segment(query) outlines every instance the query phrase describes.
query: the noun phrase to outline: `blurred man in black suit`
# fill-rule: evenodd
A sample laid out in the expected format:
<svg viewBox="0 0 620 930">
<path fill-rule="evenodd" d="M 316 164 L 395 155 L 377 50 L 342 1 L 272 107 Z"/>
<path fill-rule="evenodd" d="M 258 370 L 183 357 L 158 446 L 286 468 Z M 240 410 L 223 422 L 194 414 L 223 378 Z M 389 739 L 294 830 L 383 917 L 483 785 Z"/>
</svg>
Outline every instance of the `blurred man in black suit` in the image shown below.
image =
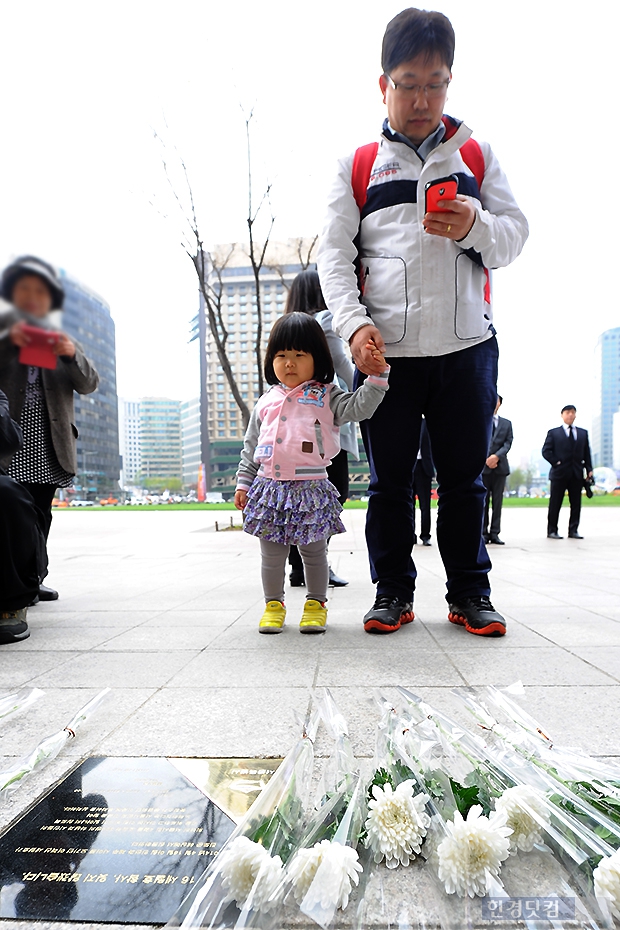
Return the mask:
<svg viewBox="0 0 620 930">
<path fill-rule="evenodd" d="M 503 401 L 502 397 L 498 395 L 493 418 L 493 426 L 488 455 L 482 474 L 483 483 L 487 489 L 483 535 L 485 543 L 505 545 L 499 537 L 501 522 L 501 513 L 506 479 L 510 472 L 507 454 L 513 443 L 513 433 L 511 421 L 498 415 L 499 408 Z M 489 529 L 489 515 L 490 503 L 492 507 L 491 524 Z"/>
<path fill-rule="evenodd" d="M 414 546 L 417 542 L 417 537 L 415 533 L 415 500 L 417 496 L 420 513 L 420 520 L 421 524 L 420 537 L 424 546 L 430 546 L 431 528 L 430 502 L 431 498 L 431 486 L 435 471 L 432 455 L 430 441 L 425 419 L 421 421 L 420 446 L 414 470 L 413 483 L 413 498 Z"/>
<path fill-rule="evenodd" d="M 583 539 L 578 531 L 581 507 L 581 496 L 584 479 L 584 467 L 588 477 L 592 477 L 592 461 L 587 430 L 573 426 L 577 408 L 573 405 L 566 405 L 561 411 L 563 426 L 549 430 L 541 454 L 552 466 L 549 474 L 551 490 L 548 512 L 547 537 L 555 539 L 561 539 L 558 533 L 558 518 L 565 493 L 568 489 L 570 506 L 568 538 Z"/>
</svg>

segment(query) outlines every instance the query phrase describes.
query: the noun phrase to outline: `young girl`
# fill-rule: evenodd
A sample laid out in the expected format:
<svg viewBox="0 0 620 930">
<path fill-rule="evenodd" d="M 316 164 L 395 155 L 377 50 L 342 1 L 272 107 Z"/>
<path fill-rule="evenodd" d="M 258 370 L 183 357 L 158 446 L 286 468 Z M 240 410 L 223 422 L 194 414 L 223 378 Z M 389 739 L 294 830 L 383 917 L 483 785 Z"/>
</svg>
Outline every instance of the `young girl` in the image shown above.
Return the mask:
<svg viewBox="0 0 620 930">
<path fill-rule="evenodd" d="M 327 309 L 323 296 L 317 271 L 309 268 L 296 275 L 289 288 L 286 303 L 285 313 L 304 312 L 314 317 L 324 331 L 336 374 L 335 383 L 345 390 L 352 391 L 355 371 L 348 346 L 333 330 L 331 312 Z M 327 476 L 338 492 L 339 501 L 343 505 L 349 496 L 349 454 L 359 461 L 357 433 L 354 421 L 343 425 L 340 430 L 340 450 L 327 468 Z M 288 560 L 291 567 L 290 578 L 291 586 L 305 586 L 305 580 L 302 560 L 297 547 L 293 544 L 290 548 Z M 330 564 L 329 569 L 329 586 L 338 587 L 347 586 L 348 582 L 334 573 Z"/>
<path fill-rule="evenodd" d="M 237 476 L 235 506 L 244 511 L 244 530 L 261 540 L 262 582 L 267 606 L 258 626 L 261 633 L 280 633 L 285 621 L 284 590 L 285 566 L 290 544 L 298 545 L 304 564 L 307 594 L 299 631 L 303 633 L 325 632 L 327 618 L 326 597 L 328 579 L 327 538 L 346 530 L 340 519 L 341 508 L 336 490 L 327 478 L 326 467 L 339 450 L 339 427 L 343 423 L 365 419 L 374 413 L 386 390 L 389 367 L 374 345 L 369 346 L 384 365 L 382 375 L 368 377 L 356 392 L 346 392 L 333 383 L 334 369 L 325 335 L 319 323 L 307 314 L 297 312 L 284 315 L 274 324 L 265 355 L 265 378 L 272 387 L 257 402 L 247 430 Z"/>
</svg>

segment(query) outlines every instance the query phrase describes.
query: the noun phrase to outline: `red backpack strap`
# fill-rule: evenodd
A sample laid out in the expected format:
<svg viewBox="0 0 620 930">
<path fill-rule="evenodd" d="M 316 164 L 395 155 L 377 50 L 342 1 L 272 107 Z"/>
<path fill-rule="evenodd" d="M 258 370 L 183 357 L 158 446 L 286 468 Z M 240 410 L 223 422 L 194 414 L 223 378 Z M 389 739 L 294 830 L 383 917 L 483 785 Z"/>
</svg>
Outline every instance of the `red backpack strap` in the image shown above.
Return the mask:
<svg viewBox="0 0 620 930">
<path fill-rule="evenodd" d="M 356 150 L 354 156 L 352 170 L 351 181 L 354 197 L 360 212 L 365 204 L 367 197 L 367 190 L 371 172 L 378 150 L 378 141 L 364 145 Z"/>
<path fill-rule="evenodd" d="M 478 142 L 471 137 L 460 147 L 460 153 L 465 163 L 472 172 L 477 182 L 479 190 L 481 188 L 485 173 L 485 166 L 484 157 L 480 146 Z"/>
<path fill-rule="evenodd" d="M 484 157 L 480 145 L 473 138 L 469 138 L 460 148 L 460 152 L 464 162 L 468 166 L 475 178 L 480 191 L 484 179 L 485 169 Z M 484 298 L 486 303 L 491 304 L 491 298 L 490 277 L 488 269 L 484 266 L 484 270 L 486 278 L 484 292 Z"/>
</svg>

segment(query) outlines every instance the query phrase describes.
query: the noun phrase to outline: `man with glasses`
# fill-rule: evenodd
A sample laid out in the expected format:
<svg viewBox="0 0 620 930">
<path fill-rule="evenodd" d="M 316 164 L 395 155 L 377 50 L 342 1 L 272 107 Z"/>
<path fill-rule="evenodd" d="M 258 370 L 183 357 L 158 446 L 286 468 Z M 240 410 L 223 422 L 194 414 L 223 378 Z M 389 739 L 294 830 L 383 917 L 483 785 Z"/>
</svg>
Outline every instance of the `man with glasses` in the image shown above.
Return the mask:
<svg viewBox="0 0 620 930">
<path fill-rule="evenodd" d="M 416 571 L 411 555 L 414 538 L 412 486 L 423 415 L 426 419 L 439 483 L 437 541 L 447 575 L 448 619 L 474 634 L 502 636 L 506 622 L 491 604 L 488 574 L 491 564 L 481 535 L 486 492 L 481 475 L 487 456 L 496 399 L 498 349 L 493 326 L 489 269 L 509 265 L 519 254 L 528 235 L 527 223 L 488 144 L 474 142 L 465 123 L 443 114 L 454 54 L 454 31 L 444 14 L 411 9 L 404 10 L 389 23 L 383 40 L 380 88 L 388 112 L 378 145 L 366 146 L 340 162 L 321 239 L 318 262 L 322 289 L 338 333 L 349 342 L 360 380 L 378 370 L 368 343 L 385 353 L 391 365 L 390 389 L 378 412 L 361 426 L 371 474 L 366 532 L 372 579 L 377 586 L 375 605 L 363 617 L 366 632 L 391 633 L 412 619 Z M 425 209 L 425 185 L 454 176 L 459 181 L 456 199 L 440 199 L 433 211 Z"/>
</svg>

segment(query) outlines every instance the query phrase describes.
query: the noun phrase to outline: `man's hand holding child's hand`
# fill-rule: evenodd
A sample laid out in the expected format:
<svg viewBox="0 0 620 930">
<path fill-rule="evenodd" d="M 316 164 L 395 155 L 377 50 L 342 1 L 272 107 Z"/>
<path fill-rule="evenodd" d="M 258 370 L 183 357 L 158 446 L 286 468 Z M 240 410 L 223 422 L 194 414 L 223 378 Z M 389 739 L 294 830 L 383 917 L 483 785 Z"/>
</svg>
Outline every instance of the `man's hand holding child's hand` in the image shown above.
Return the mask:
<svg viewBox="0 0 620 930">
<path fill-rule="evenodd" d="M 389 367 L 383 354 L 378 348 L 371 336 L 365 347 L 371 354 L 374 361 L 381 366 L 381 371 L 385 371 Z"/>
</svg>

